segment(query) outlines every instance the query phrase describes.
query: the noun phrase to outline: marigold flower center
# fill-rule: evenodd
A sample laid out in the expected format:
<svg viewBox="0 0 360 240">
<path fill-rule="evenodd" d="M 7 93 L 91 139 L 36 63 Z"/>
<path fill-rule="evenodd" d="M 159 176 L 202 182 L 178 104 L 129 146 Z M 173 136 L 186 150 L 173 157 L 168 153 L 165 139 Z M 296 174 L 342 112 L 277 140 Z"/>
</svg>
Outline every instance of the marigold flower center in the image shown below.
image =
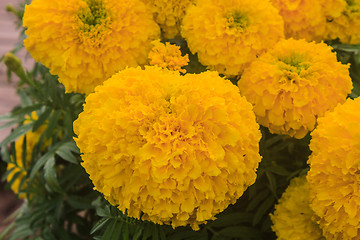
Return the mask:
<svg viewBox="0 0 360 240">
<path fill-rule="evenodd" d="M 230 29 L 234 29 L 233 28 L 238 30 L 243 31 L 246 29 L 249 24 L 249 19 L 247 15 L 239 11 L 234 11 L 226 15 L 228 26 Z"/>
<path fill-rule="evenodd" d="M 311 65 L 310 63 L 311 59 L 305 54 L 300 54 L 292 53 L 294 54 L 279 57 L 280 65 L 281 63 L 281 68 L 287 72 L 294 73 L 297 75 L 302 75 L 306 72 L 305 71 L 309 69 Z M 289 78 L 290 81 L 293 78 Z"/>
<path fill-rule="evenodd" d="M 90 26 L 94 26 L 100 24 L 102 24 L 102 21 L 106 19 L 108 14 L 106 10 L 102 1 L 100 0 L 87 0 L 86 2 L 89 6 L 85 8 L 82 8 L 78 15 L 79 19 L 86 25 Z"/>
<path fill-rule="evenodd" d="M 87 47 L 92 48 L 96 48 L 100 47 L 102 41 L 107 32 L 111 31 L 109 27 L 111 21 L 111 17 L 102 0 L 87 0 L 84 2 L 88 5 L 85 7 L 80 9 L 77 15 L 78 19 L 78 27 L 77 32 L 78 30 L 79 41 L 86 45 Z"/>
</svg>

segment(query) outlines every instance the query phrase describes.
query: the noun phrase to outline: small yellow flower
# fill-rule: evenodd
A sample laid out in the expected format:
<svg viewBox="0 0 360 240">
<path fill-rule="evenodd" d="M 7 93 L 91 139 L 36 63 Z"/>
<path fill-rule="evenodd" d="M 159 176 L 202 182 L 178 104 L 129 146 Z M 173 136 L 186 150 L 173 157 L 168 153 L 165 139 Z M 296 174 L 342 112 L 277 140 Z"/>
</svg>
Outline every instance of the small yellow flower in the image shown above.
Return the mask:
<svg viewBox="0 0 360 240">
<path fill-rule="evenodd" d="M 360 133 L 360 97 L 354 100 L 348 99 L 343 105 L 339 105 L 331 112 L 327 112 L 324 117 L 319 118 L 317 128 L 313 131 L 310 146 L 312 153 L 309 159 L 310 169 L 308 173 L 308 180 L 310 188 L 310 205 L 317 216 L 316 219 L 323 231 L 323 235 L 329 240 L 343 239 L 350 240 L 355 240 L 360 239 Z"/>
<path fill-rule="evenodd" d="M 49 0 L 33 0 L 31 4 L 26 6 L 23 21 L 28 37 L 24 42 L 26 48 L 35 59 L 49 68 L 51 73 L 59 76 L 59 81 L 63 83 L 67 92 L 78 92 L 87 94 L 93 91 L 95 87 L 120 70 L 128 66 L 135 66 L 147 64 L 148 54 L 152 46 L 151 41 L 159 38 L 160 32 L 159 27 L 154 21 L 151 13 L 140 0 L 124 0 L 120 1 L 102 0 L 69 0 L 65 1 Z"/>
<path fill-rule="evenodd" d="M 310 131 L 314 129 L 318 117 L 323 116 L 326 111 L 331 110 L 339 103 L 343 103 L 350 92 L 352 88 L 352 82 L 348 70 L 349 66 L 337 62 L 336 54 L 332 52 L 330 47 L 323 43 L 309 43 L 304 40 L 299 40 L 290 39 L 280 41 L 274 48 L 258 58 L 249 68 L 245 70 L 238 84 L 240 91 L 254 107 L 254 111 L 260 124 L 269 128 L 272 133 L 285 134 L 298 138 L 302 138 Z"/>
<path fill-rule="evenodd" d="M 182 1 L 176 0 L 142 0 L 148 7 L 153 12 L 155 21 L 160 25 L 163 37 L 166 39 L 170 39 L 174 38 L 178 36 L 180 32 L 180 26 L 183 18 L 189 6 L 195 3 L 197 0 L 180 0 Z"/>
<path fill-rule="evenodd" d="M 74 139 L 82 152 L 83 166 L 88 173 L 96 189 L 102 193 L 108 201 L 132 217 L 148 220 L 161 224 L 170 224 L 174 227 L 188 224 L 194 229 L 199 229 L 199 224 L 205 223 L 238 199 L 250 184 L 254 183 L 258 164 L 261 158 L 259 154 L 259 141 L 261 137 L 251 105 L 239 93 L 237 88 L 231 82 L 220 77 L 217 72 L 206 72 L 201 74 L 180 76 L 179 72 L 155 67 L 146 67 L 144 71 L 139 68 L 130 68 L 122 71 L 106 81 L 87 97 L 84 110 L 74 124 L 74 130 L 78 137 Z"/>
<path fill-rule="evenodd" d="M 318 224 L 312 220 L 314 213 L 309 205 L 309 186 L 305 176 L 292 179 L 289 186 L 283 194 L 275 208 L 274 214 L 270 215 L 273 223 L 272 228 L 279 240 L 319 240 L 324 239 L 321 234 L 321 230 Z"/>
<path fill-rule="evenodd" d="M 178 71 L 185 74 L 186 70 L 185 69 L 181 69 L 182 67 L 187 65 L 189 61 L 188 54 L 184 55 L 186 56 L 181 56 L 180 46 L 172 45 L 166 41 L 165 45 L 158 40 L 157 41 L 153 41 L 153 43 L 154 47 L 152 49 L 149 54 L 150 64 L 152 66 L 157 66 L 162 68 L 166 68 L 173 71 Z"/>
<path fill-rule="evenodd" d="M 200 62 L 219 72 L 228 76 L 236 75 L 242 72 L 244 68 L 260 54 L 272 46 L 283 37 L 283 21 L 277 10 L 268 0 L 231 0 L 227 1 L 209 0 L 198 0 L 196 6 L 190 6 L 183 20 L 182 27 L 182 35 L 187 41 L 189 47 L 192 53 L 197 53 Z"/>
</svg>

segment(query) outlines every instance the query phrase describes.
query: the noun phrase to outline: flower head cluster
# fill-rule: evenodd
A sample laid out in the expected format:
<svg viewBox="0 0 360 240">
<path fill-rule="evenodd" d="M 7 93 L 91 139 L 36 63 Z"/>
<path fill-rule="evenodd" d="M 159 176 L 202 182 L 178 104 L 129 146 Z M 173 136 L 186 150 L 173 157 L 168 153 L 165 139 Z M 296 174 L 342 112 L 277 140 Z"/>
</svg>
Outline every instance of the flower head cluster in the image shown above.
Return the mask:
<svg viewBox="0 0 360 240">
<path fill-rule="evenodd" d="M 149 64 L 153 66 L 157 66 L 162 68 L 166 68 L 173 71 L 179 71 L 183 73 L 187 72 L 185 71 L 187 70 L 181 69 L 182 67 L 187 65 L 189 61 L 188 54 L 184 56 L 181 55 L 180 47 L 175 45 L 171 45 L 171 44 L 167 42 L 164 44 L 157 40 L 158 41 L 153 41 L 154 46 L 150 52 L 149 55 L 150 62 Z"/>
<path fill-rule="evenodd" d="M 289 39 L 280 41 L 275 47 L 254 61 L 250 67 L 246 69 L 238 83 L 241 92 L 254 106 L 254 111 L 260 124 L 269 128 L 272 133 L 285 134 L 298 138 L 302 138 L 310 131 L 314 129 L 318 117 L 323 116 L 326 111 L 331 110 L 339 103 L 343 103 L 350 92 L 352 88 L 352 82 L 348 70 L 349 65 L 343 65 L 337 61 L 336 54 L 332 52 L 330 47 L 323 43 L 317 44 L 313 42 L 309 43 L 304 40 L 299 40 Z"/>
<path fill-rule="evenodd" d="M 359 44 L 360 42 L 360 0 L 346 0 L 346 6 L 343 8 L 340 16 L 329 19 L 328 28 L 329 39 L 334 39 L 339 38 L 342 43 L 353 44 Z"/>
<path fill-rule="evenodd" d="M 10 183 L 15 176 L 17 178 L 12 182 L 11 187 L 12 191 L 17 194 L 19 198 L 26 198 L 25 194 L 19 192 L 27 186 L 26 180 L 22 185 L 21 183 L 26 175 L 27 173 L 26 169 L 28 168 L 32 158 L 33 149 L 38 142 L 40 138 L 44 132 L 47 126 L 46 125 L 42 125 L 34 132 L 31 131 L 20 137 L 15 143 L 16 158 L 14 163 L 8 163 L 7 168 L 8 171 L 12 170 L 11 171 L 6 180 Z M 26 124 L 37 119 L 36 112 L 33 112 L 31 118 L 29 116 L 25 123 Z M 23 146 L 25 137 L 26 139 L 26 150 L 25 159 L 23 159 Z M 48 141 L 45 141 L 44 145 L 49 144 Z"/>
<path fill-rule="evenodd" d="M 283 194 L 275 208 L 274 214 L 270 215 L 273 223 L 272 228 L 279 240 L 302 240 L 306 239 L 311 240 L 318 240 L 323 239 L 319 225 L 312 220 L 314 214 L 309 205 L 309 187 L 305 176 L 292 179 L 289 186 Z"/>
<path fill-rule="evenodd" d="M 295 1 L 291 0 L 271 0 L 275 7 L 279 9 L 280 15 L 283 17 L 285 25 L 285 34 L 286 38 L 305 39 L 309 41 L 320 41 L 326 38 L 327 32 L 327 19 L 339 16 L 341 11 L 345 4 L 345 0 L 319 0 L 315 1 L 311 0 L 299 0 Z"/>
<path fill-rule="evenodd" d="M 30 5 L 26 6 L 23 21 L 28 37 L 24 42 L 26 48 L 34 58 L 49 68 L 51 73 L 59 76 L 59 81 L 63 83 L 67 92 L 90 93 L 98 85 L 118 71 L 128 66 L 136 66 L 145 64 L 151 47 L 151 41 L 157 39 L 160 33 L 158 25 L 154 21 L 152 15 L 143 3 L 139 0 L 124 0 L 120 1 L 102 0 L 70 0 L 66 1 L 48 0 L 34 0 Z"/>
<path fill-rule="evenodd" d="M 258 143 L 261 137 L 251 106 L 239 93 L 237 88 L 231 82 L 219 77 L 217 72 L 206 72 L 201 74 L 180 76 L 179 72 L 148 66 L 144 71 L 139 68 L 130 68 L 122 71 L 106 81 L 87 97 L 84 110 L 74 124 L 74 130 L 78 137 L 75 140 L 82 153 L 83 165 L 98 191 L 102 192 L 109 202 L 132 217 L 140 218 L 162 224 L 170 224 L 174 227 L 190 224 L 193 229 L 198 229 L 198 225 L 204 223 L 229 205 L 234 203 L 255 180 L 257 167 L 260 160 Z"/>
<path fill-rule="evenodd" d="M 353 100 L 349 99 L 342 105 L 338 105 L 333 112 L 327 112 L 324 117 L 318 119 L 318 125 L 312 134 L 312 139 L 310 145 L 312 153 L 309 159 L 310 167 L 308 174 L 308 179 L 310 186 L 310 206 L 318 217 L 318 221 L 326 239 L 346 239 L 351 240 L 360 239 L 360 133 L 360 98 Z"/>
<path fill-rule="evenodd" d="M 182 35 L 187 41 L 189 47 L 192 53 L 197 53 L 200 62 L 219 72 L 229 76 L 241 73 L 245 67 L 259 55 L 272 46 L 283 36 L 283 21 L 276 8 L 267 0 L 231 0 L 227 1 L 209 0 L 198 0 L 196 6 L 190 6 L 183 20 L 182 31 Z"/>
<path fill-rule="evenodd" d="M 195 3 L 196 0 L 180 0 L 182 1 L 176 0 L 142 0 L 151 10 L 153 12 L 155 21 L 160 25 L 162 32 L 163 37 L 167 39 L 171 39 L 179 35 L 180 31 L 180 26 L 183 18 L 189 6 Z"/>
</svg>

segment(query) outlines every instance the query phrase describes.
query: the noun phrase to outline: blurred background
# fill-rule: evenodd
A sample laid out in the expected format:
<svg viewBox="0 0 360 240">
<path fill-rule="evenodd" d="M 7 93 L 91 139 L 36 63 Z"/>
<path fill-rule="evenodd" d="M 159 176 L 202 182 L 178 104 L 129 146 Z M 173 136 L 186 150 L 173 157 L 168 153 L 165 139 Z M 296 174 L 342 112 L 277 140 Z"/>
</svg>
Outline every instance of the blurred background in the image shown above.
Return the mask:
<svg viewBox="0 0 360 240">
<path fill-rule="evenodd" d="M 10 4 L 16 7 L 23 1 L 21 0 L 0 0 L 0 57 L 14 48 L 18 42 L 18 38 L 22 30 L 16 26 L 16 18 L 14 14 L 6 11 L 6 6 Z M 8 78 L 6 68 L 2 61 L 0 64 L 0 115 L 8 113 L 20 102 L 19 98 L 16 94 L 16 86 L 18 81 L 15 75 L 13 75 L 10 82 Z M 0 183 L 0 234 L 8 223 L 4 220 L 20 206 L 21 201 L 17 199 L 11 191 L 5 188 L 5 184 L 2 180 Z M 21 49 L 16 55 L 23 61 L 25 68 L 29 69 L 33 63 L 33 62 L 24 49 Z M 0 130 L 0 142 L 8 135 L 11 130 L 11 127 Z M 1 160 L 0 173 L 0 178 L 6 167 Z"/>
</svg>

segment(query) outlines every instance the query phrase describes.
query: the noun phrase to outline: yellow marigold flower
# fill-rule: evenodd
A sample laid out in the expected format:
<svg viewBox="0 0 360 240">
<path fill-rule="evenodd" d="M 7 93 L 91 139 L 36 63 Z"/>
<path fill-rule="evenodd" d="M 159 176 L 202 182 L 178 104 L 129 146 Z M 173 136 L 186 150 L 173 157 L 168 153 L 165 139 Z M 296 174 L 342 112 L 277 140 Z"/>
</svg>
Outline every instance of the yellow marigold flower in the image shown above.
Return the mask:
<svg viewBox="0 0 360 240">
<path fill-rule="evenodd" d="M 254 106 L 254 111 L 260 124 L 269 128 L 272 133 L 285 134 L 298 138 L 304 137 L 308 132 L 314 129 L 318 117 L 323 116 L 326 111 L 331 110 L 339 103 L 343 103 L 350 92 L 352 88 L 352 82 L 348 70 L 349 65 L 343 65 L 337 61 L 336 54 L 332 52 L 330 47 L 323 43 L 309 43 L 304 40 L 299 40 L 290 39 L 280 41 L 274 48 L 258 58 L 244 73 L 238 83 L 241 92 Z"/>
<path fill-rule="evenodd" d="M 154 21 L 151 13 L 140 0 L 124 0 L 120 1 L 102 0 L 69 0 L 65 1 L 49 0 L 33 0 L 31 4 L 25 7 L 25 12 L 23 21 L 28 37 L 24 42 L 26 48 L 36 60 L 42 63 L 49 68 L 51 73 L 59 76 L 59 81 L 63 83 L 67 92 L 90 93 L 98 85 L 118 71 L 128 66 L 136 66 L 145 64 L 151 47 L 151 41 L 159 38 L 160 32 L 159 27 Z"/>
<path fill-rule="evenodd" d="M 353 100 L 349 99 L 342 105 L 338 105 L 333 112 L 327 112 L 324 117 L 319 118 L 317 128 L 313 131 L 310 146 L 312 153 L 309 159 L 310 166 L 310 170 L 308 174 L 308 180 L 310 188 L 310 206 L 318 217 L 317 219 L 323 231 L 323 235 L 329 240 L 342 239 L 351 240 L 360 239 L 360 183 L 359 179 L 360 167 L 359 163 L 360 155 L 360 98 Z"/>
<path fill-rule="evenodd" d="M 26 194 L 18 194 L 20 190 L 26 188 L 27 182 L 26 184 L 26 180 L 21 187 L 20 185 L 23 179 L 27 173 L 26 168 L 30 167 L 28 165 L 24 166 L 22 158 L 23 150 L 23 142 L 26 135 L 26 164 L 30 164 L 32 156 L 33 149 L 38 142 L 41 136 L 46 129 L 47 125 L 42 125 L 34 132 L 31 131 L 22 136 L 15 142 L 16 158 L 16 164 L 12 163 L 8 163 L 7 170 L 13 169 L 7 177 L 7 181 L 10 182 L 17 173 L 20 173 L 16 176 L 16 180 L 12 182 L 11 188 L 14 193 L 19 195 L 17 197 L 24 199 L 26 198 Z M 29 116 L 25 123 L 25 124 L 35 120 L 38 118 L 35 111 L 33 112 L 31 118 Z M 48 142 L 44 145 L 49 144 Z"/>
<path fill-rule="evenodd" d="M 353 44 L 359 44 L 360 42 L 360 0 L 346 0 L 346 5 L 343 10 L 340 16 L 329 19 L 328 28 L 329 34 L 328 39 L 334 39 L 339 38 L 342 43 Z"/>
<path fill-rule="evenodd" d="M 231 0 L 227 1 L 209 0 L 199 0 L 196 6 L 190 6 L 183 20 L 182 30 L 182 34 L 187 41 L 190 49 L 193 54 L 197 53 L 200 62 L 219 72 L 228 76 L 240 74 L 246 66 L 259 55 L 272 46 L 283 36 L 283 21 L 277 10 L 268 0 Z"/>
<path fill-rule="evenodd" d="M 153 43 L 154 47 L 152 49 L 149 54 L 150 64 L 150 65 L 168 69 L 174 71 L 179 71 L 183 73 L 187 72 L 186 71 L 185 69 L 180 68 L 187 65 L 189 61 L 188 54 L 184 56 L 181 55 L 180 47 L 175 45 L 171 45 L 171 44 L 167 42 L 164 44 L 159 41 L 153 41 Z"/>
<path fill-rule="evenodd" d="M 193 229 L 199 229 L 198 225 L 204 223 L 226 208 L 229 204 L 233 204 L 255 180 L 257 167 L 260 160 L 258 143 L 261 137 L 251 106 L 239 93 L 235 86 L 229 81 L 219 77 L 217 72 L 206 72 L 201 74 L 180 76 L 179 72 L 148 66 L 144 71 L 139 68 L 130 68 L 122 71 L 106 81 L 87 97 L 84 110 L 74 124 L 75 133 L 79 136 L 75 140 L 82 153 L 83 165 L 98 191 L 102 192 L 108 201 L 132 217 L 139 218 L 142 212 L 142 219 L 161 224 L 170 224 L 174 227 L 190 224 Z"/>
<path fill-rule="evenodd" d="M 142 0 L 151 10 L 153 12 L 155 21 L 160 25 L 162 32 L 163 37 L 167 39 L 171 39 L 179 35 L 180 31 L 180 26 L 183 18 L 189 6 L 195 3 L 197 0 L 180 0 L 182 1 L 176 0 Z"/>
<path fill-rule="evenodd" d="M 327 18 L 332 18 L 340 15 L 341 11 L 345 4 L 345 0 L 319 0 L 315 1 L 311 0 L 271 0 L 274 5 L 279 11 L 284 20 L 285 26 L 285 34 L 286 38 L 305 39 L 309 41 L 320 41 L 326 38 L 327 30 Z"/>
<path fill-rule="evenodd" d="M 318 224 L 312 220 L 314 213 L 309 205 L 309 186 L 305 176 L 292 179 L 289 186 L 283 194 L 275 208 L 274 214 L 270 216 L 273 223 L 272 229 L 276 234 L 279 240 L 319 240 L 324 239 L 321 234 L 321 230 Z"/>
</svg>

